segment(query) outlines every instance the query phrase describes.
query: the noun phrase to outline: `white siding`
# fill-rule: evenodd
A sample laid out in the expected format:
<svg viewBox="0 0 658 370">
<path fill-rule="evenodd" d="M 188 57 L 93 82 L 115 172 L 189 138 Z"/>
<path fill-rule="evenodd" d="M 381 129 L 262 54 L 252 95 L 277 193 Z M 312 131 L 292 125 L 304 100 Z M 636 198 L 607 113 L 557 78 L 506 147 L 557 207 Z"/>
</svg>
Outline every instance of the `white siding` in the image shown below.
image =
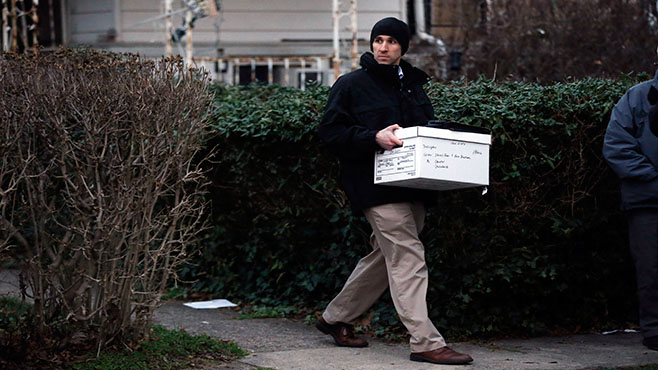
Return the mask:
<svg viewBox="0 0 658 370">
<path fill-rule="evenodd" d="M 194 57 L 217 57 L 217 47 L 222 48 L 225 59 L 240 56 L 274 56 L 297 57 L 303 56 L 326 57 L 333 54 L 332 40 L 333 34 L 332 0 L 223 0 L 219 17 L 199 19 L 193 28 Z M 147 57 L 158 57 L 164 55 L 165 25 L 164 19 L 143 21 L 161 16 L 164 11 L 164 0 L 66 0 L 70 44 L 86 44 L 119 52 L 135 52 Z M 359 53 L 367 51 L 370 30 L 375 22 L 384 17 L 392 16 L 406 20 L 406 0 L 358 0 L 358 23 Z M 351 39 L 351 33 L 348 29 L 351 23 L 349 15 L 341 18 L 341 39 Z M 326 58 L 322 63 L 324 72 L 323 81 L 328 84 L 333 81 L 333 70 Z M 298 84 L 298 65 L 289 71 L 291 85 Z M 349 42 L 341 44 L 341 56 L 350 55 Z M 173 23 L 175 28 L 182 25 L 182 13 L 174 16 Z M 110 28 L 117 31 L 116 40 L 108 40 L 107 35 Z M 173 53 L 181 53 L 185 46 L 185 41 L 179 46 L 174 46 Z M 230 80 L 234 66 L 230 65 L 224 76 Z M 182 8 L 182 3 L 178 0 L 173 1 L 174 10 Z M 345 60 L 342 67 L 349 69 L 349 61 Z M 341 0 L 344 4 L 344 11 L 350 0 Z M 314 67 L 307 66 L 307 71 L 312 72 Z"/>
<path fill-rule="evenodd" d="M 109 12 L 113 12 L 113 0 L 69 0 L 70 8 L 73 13 L 82 14 L 88 13 Z"/>
<path fill-rule="evenodd" d="M 217 40 L 216 23 L 220 23 L 219 42 L 226 47 L 246 43 L 260 44 L 287 41 L 321 40 L 329 42 L 332 38 L 332 0 L 223 0 L 220 18 L 205 18 L 196 22 L 193 32 L 194 44 L 215 44 Z M 140 21 L 162 14 L 163 0 L 121 0 L 121 20 L 119 40 L 125 42 L 162 43 L 164 39 L 164 24 L 162 20 L 139 24 Z M 403 8 L 404 0 L 358 0 L 358 38 L 368 39 L 371 27 L 378 20 L 387 16 L 403 17 L 405 13 Z M 346 29 L 350 22 L 349 17 L 343 17 L 341 21 L 341 37 L 350 37 Z M 182 25 L 181 15 L 174 18 L 174 28 Z M 181 7 L 180 2 L 174 2 L 174 10 Z"/>
<path fill-rule="evenodd" d="M 106 39 L 109 29 L 116 29 L 114 17 L 114 0 L 67 0 L 68 10 L 69 39 L 72 44 L 89 43 L 93 44 Z"/>
</svg>

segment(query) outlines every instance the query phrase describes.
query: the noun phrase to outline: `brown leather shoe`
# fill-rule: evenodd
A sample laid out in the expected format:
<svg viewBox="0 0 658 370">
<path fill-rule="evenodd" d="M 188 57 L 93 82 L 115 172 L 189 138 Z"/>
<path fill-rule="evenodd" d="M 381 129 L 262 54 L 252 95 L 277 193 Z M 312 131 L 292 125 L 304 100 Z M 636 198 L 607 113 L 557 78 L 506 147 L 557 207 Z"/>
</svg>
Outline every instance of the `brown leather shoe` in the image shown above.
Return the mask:
<svg viewBox="0 0 658 370">
<path fill-rule="evenodd" d="M 354 326 L 342 323 L 338 323 L 333 325 L 329 324 L 321 317 L 316 324 L 316 328 L 325 334 L 331 335 L 338 346 L 351 347 L 364 347 L 368 346 L 368 342 L 365 339 L 354 336 L 353 327 Z"/>
<path fill-rule="evenodd" d="M 441 348 L 425 352 L 411 353 L 409 360 L 421 362 L 427 362 L 437 364 L 453 364 L 451 365 L 467 364 L 473 361 L 472 357 L 466 354 L 459 353 L 446 346 Z"/>
</svg>

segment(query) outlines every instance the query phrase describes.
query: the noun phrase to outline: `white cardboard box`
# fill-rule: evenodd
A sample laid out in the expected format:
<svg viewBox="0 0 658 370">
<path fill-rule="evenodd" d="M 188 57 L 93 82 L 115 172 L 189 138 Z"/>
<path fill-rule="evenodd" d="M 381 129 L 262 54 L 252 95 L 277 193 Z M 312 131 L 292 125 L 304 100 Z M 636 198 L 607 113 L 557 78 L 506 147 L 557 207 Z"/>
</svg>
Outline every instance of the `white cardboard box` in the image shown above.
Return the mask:
<svg viewBox="0 0 658 370">
<path fill-rule="evenodd" d="M 375 184 L 427 189 L 438 190 L 446 190 L 489 185 L 489 148 L 491 144 L 491 136 L 487 134 L 455 131 L 450 130 L 418 126 L 400 129 L 395 131 L 395 135 L 403 141 L 403 147 L 375 154 Z"/>
</svg>

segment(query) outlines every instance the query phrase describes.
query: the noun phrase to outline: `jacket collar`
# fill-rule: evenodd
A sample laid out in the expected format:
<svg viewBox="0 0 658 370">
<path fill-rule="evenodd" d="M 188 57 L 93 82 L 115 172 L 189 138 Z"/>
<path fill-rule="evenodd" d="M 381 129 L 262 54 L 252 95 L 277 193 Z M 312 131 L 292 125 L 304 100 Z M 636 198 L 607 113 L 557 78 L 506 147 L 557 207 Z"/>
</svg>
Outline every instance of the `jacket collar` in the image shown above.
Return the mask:
<svg viewBox="0 0 658 370">
<path fill-rule="evenodd" d="M 395 65 L 381 64 L 376 61 L 373 54 L 370 52 L 366 52 L 361 56 L 360 61 L 362 68 L 376 77 L 384 80 L 390 83 L 399 84 L 400 81 L 398 73 L 398 67 Z M 414 67 L 403 59 L 400 59 L 400 66 L 402 69 L 404 76 L 402 80 L 405 84 L 412 83 L 417 83 L 424 84 L 428 79 L 427 74 L 419 69 Z"/>
</svg>

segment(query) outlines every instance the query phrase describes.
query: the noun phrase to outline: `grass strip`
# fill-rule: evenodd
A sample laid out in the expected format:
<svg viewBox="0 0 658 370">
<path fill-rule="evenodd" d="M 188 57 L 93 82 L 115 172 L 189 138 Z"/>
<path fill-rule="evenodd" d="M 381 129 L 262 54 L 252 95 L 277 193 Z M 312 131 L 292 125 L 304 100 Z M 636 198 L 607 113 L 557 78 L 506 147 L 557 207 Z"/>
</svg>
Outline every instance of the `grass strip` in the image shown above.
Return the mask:
<svg viewBox="0 0 658 370">
<path fill-rule="evenodd" d="M 81 363 L 76 364 L 72 367 L 77 370 L 144 369 L 179 369 L 192 366 L 200 362 L 208 361 L 215 362 L 227 362 L 247 355 L 248 353 L 240 348 L 233 342 L 218 340 L 205 335 L 192 335 L 182 330 L 170 330 L 158 325 L 154 325 L 151 340 L 142 343 L 138 349 L 134 350 L 108 351 L 95 358 L 88 359 Z"/>
</svg>

